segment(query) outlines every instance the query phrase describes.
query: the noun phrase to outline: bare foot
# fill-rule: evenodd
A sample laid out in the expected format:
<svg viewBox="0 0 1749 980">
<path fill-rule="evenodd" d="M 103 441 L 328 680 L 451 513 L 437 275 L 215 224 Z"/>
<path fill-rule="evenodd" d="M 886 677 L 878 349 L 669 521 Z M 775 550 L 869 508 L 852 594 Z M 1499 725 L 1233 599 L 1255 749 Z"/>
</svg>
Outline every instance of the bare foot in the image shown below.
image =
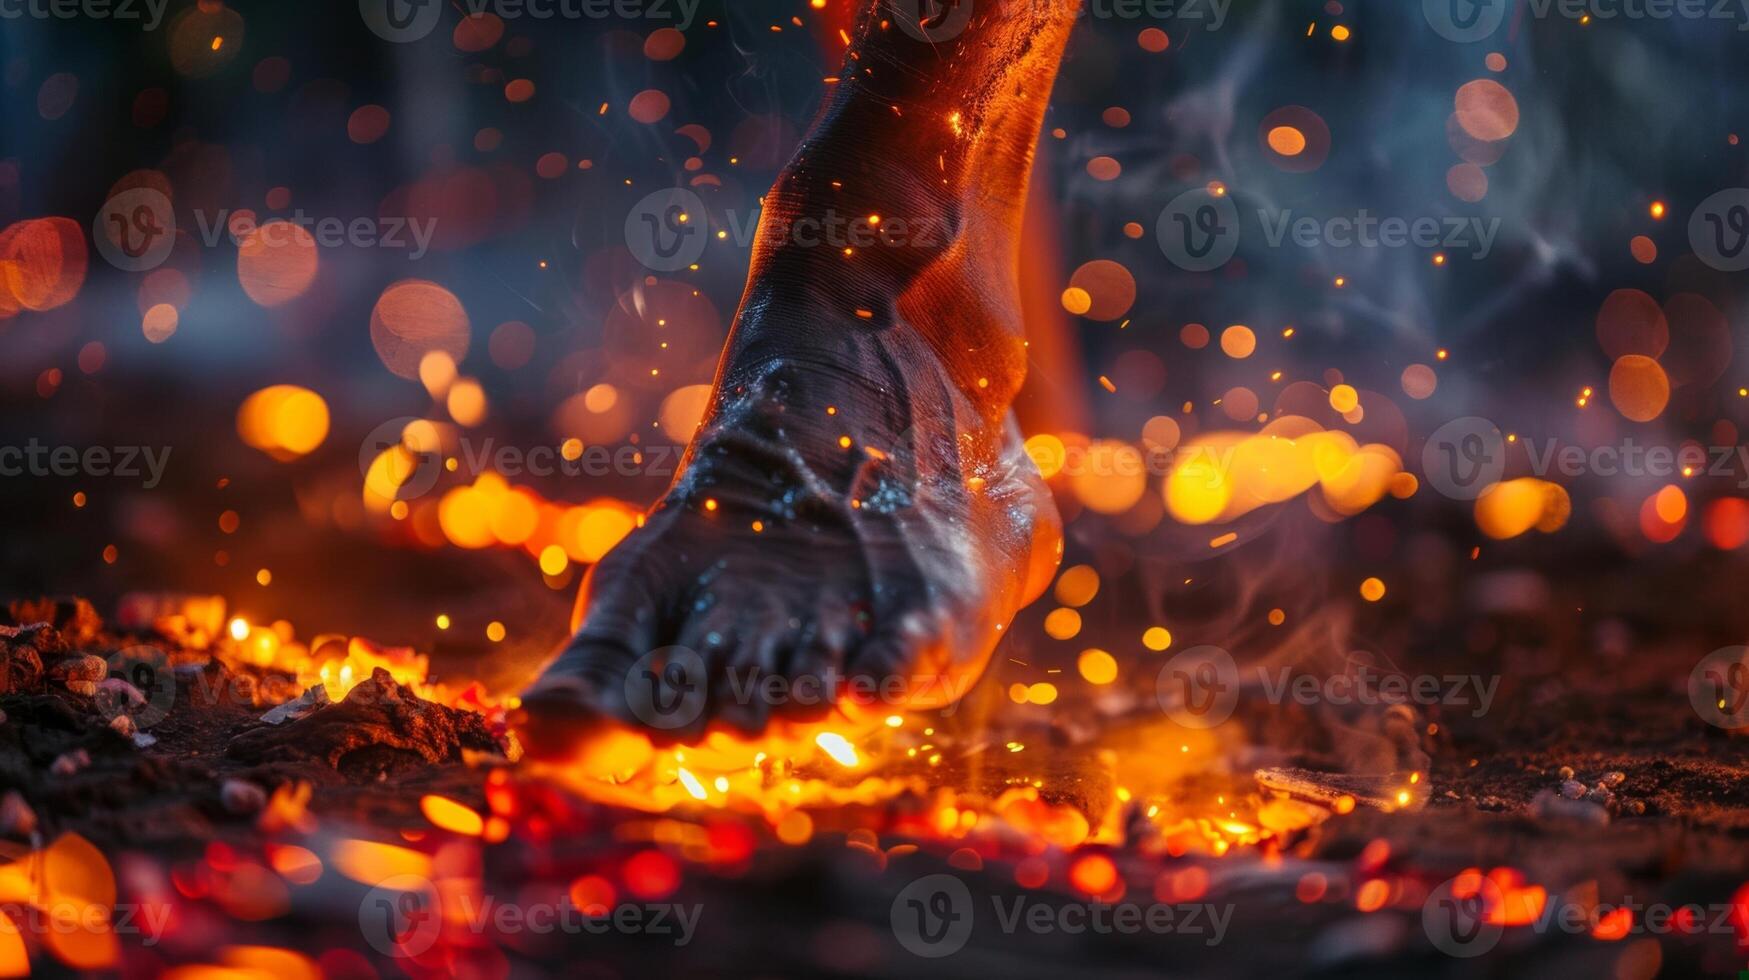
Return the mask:
<svg viewBox="0 0 1749 980">
<path fill-rule="evenodd" d="M 752 733 L 779 719 L 805 721 L 864 703 L 881 712 L 951 703 L 980 676 L 1011 617 L 1047 586 L 1061 552 L 1061 527 L 1048 491 L 1024 452 L 1009 407 L 1026 369 L 1015 278 L 1018 229 L 1033 144 L 1075 4 L 976 15 L 952 41 L 931 46 L 892 24 L 884 1 L 871 0 L 841 84 L 791 164 L 767 196 L 748 285 L 704 421 L 674 485 L 635 532 L 591 570 L 579 600 L 580 629 L 523 700 L 530 750 L 559 757 L 602 715 L 690 742 L 714 724 Z M 851 250 L 819 243 L 817 222 L 839 222 L 852 215 L 869 234 Z"/>
</svg>

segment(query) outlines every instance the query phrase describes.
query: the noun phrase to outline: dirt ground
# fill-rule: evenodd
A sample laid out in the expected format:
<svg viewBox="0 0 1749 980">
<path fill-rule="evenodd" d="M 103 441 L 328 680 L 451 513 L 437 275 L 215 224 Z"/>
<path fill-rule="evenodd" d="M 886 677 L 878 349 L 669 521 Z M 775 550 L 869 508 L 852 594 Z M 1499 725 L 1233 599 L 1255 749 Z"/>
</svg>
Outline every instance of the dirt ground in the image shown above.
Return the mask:
<svg viewBox="0 0 1749 980">
<path fill-rule="evenodd" d="M 1134 846 L 1042 850 L 1003 840 L 912 839 L 893 815 L 911 804 L 820 815 L 806 844 L 781 844 L 763 822 L 704 812 L 669 821 L 589 803 L 518 777 L 511 738 L 481 716 L 429 703 L 380 674 L 343 701 L 275 726 L 261 716 L 297 692 L 290 679 L 174 647 L 162 637 L 114 635 L 63 610 L 56 626 L 7 629 L 8 692 L 0 695 L 0 781 L 28 807 L 34 828 L 7 811 L 11 855 L 72 830 L 96 844 L 118 870 L 122 903 L 162 892 L 177 906 L 179 928 L 158 939 L 122 935 L 120 968 L 135 974 L 202 960 L 217 939 L 299 950 L 332 973 L 641 976 L 652 969 L 711 975 L 1380 975 L 1495 976 L 1550 972 L 1621 977 L 1733 974 L 1743 963 L 1745 880 L 1749 878 L 1749 742 L 1701 722 L 1671 679 L 1682 665 L 1650 655 L 1576 685 L 1517 684 L 1484 725 L 1458 716 L 1431 729 L 1427 806 L 1388 812 L 1364 804 L 1266 847 L 1172 857 Z M 432 793 L 488 813 L 491 772 L 519 793 L 518 816 L 506 840 L 476 848 L 472 872 L 485 896 L 563 895 L 567 882 L 662 837 L 656 828 L 690 822 L 737 845 L 701 859 L 681 846 L 680 875 L 659 888 L 662 904 L 698 910 L 694 936 L 622 928 L 600 932 L 487 927 L 467 943 L 409 958 L 376 949 L 360 916 L 373 892 L 334 870 L 289 889 L 270 915 L 254 916 L 248 901 L 184 881 L 215 855 L 261 855 L 292 841 L 324 854 L 341 838 L 395 839 L 419 849 L 437 843 L 418 801 Z M 60 680 L 78 650 L 118 650 L 147 639 L 167 648 L 175 695 L 145 741 L 116 730 L 109 687 L 92 697 Z M 1471 867 L 1513 888 L 1542 889 L 1535 913 L 1579 909 L 1579 926 L 1548 919 L 1483 932 L 1481 956 L 1448 956 L 1425 917 L 1441 883 Z M 943 874 L 964 883 L 973 928 L 949 956 L 919 956 L 906 944 L 907 886 Z M 1082 925 L 1077 863 L 1089 853 L 1109 856 L 1122 884 L 1103 893 L 1109 908 L 1172 906 L 1178 926 Z M 1081 808 L 1098 825 L 1112 789 L 1069 744 L 1045 766 L 1041 796 Z M 938 782 L 992 792 L 1013 774 L 996 765 L 938 770 Z M 1596 936 L 1598 916 L 1618 902 L 1636 909 L 1621 935 Z M 305 817 L 284 804 L 299 783 L 311 786 Z M 41 676 L 20 665 L 26 640 L 39 649 Z M 1013 902 L 1051 910 L 1012 920 Z M 1673 920 L 1653 906 L 1701 908 Z M 1255 722 L 1263 709 L 1245 704 L 1241 717 Z M 1590 797 L 1567 799 L 1569 779 Z M 147 693 L 163 685 L 135 672 Z"/>
</svg>

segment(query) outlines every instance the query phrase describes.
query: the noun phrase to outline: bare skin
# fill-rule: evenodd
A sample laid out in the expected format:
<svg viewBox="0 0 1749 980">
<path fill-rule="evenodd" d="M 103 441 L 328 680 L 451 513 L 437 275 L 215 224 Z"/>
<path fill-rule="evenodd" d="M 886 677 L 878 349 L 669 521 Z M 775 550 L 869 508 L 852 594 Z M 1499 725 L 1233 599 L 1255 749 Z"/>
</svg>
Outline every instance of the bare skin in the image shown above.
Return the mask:
<svg viewBox="0 0 1749 980">
<path fill-rule="evenodd" d="M 649 652 L 677 646 L 696 653 L 707 673 L 708 700 L 695 722 L 656 734 L 686 741 L 714 726 L 755 734 L 778 720 L 807 722 L 832 707 L 816 698 L 748 696 L 748 678 L 838 680 L 832 699 L 929 708 L 955 700 L 981 675 L 1013 614 L 1044 590 L 1061 554 L 1061 526 L 1047 489 L 1024 451 L 1009 407 L 1026 374 L 1017 282 L 1019 232 L 1034 143 L 1076 6 L 1072 0 L 980 7 L 955 37 L 927 44 L 901 28 L 886 0 L 868 0 L 843 71 L 815 126 L 766 198 L 747 288 L 721 362 L 710 406 L 676 481 L 640 527 L 590 571 L 579 600 L 577 634 L 523 698 L 531 749 L 562 756 L 601 718 L 648 722 L 628 701 L 627 674 L 650 668 Z M 806 218 L 837 220 L 853 216 L 876 234 L 849 254 L 798 233 Z M 952 24 L 958 6 L 951 4 L 926 30 Z"/>
</svg>

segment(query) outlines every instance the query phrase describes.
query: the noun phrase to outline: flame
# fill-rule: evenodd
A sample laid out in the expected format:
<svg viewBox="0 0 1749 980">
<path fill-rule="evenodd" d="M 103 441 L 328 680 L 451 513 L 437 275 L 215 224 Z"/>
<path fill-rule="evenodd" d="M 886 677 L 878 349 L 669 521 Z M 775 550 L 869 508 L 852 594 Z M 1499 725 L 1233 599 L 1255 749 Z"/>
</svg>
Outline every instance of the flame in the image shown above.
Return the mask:
<svg viewBox="0 0 1749 980">
<path fill-rule="evenodd" d="M 1485 489 L 1475 502 L 1475 520 L 1480 530 L 1490 537 L 1503 540 L 1517 537 L 1534 529 L 1550 534 L 1565 525 L 1571 510 L 1571 505 L 1567 492 L 1557 484 L 1532 477 L 1525 477 L 1494 484 Z"/>
<path fill-rule="evenodd" d="M 17 924 L 5 912 L 0 912 L 0 977 L 24 977 L 30 974 L 29 960 L 21 932 Z"/>
<path fill-rule="evenodd" d="M 474 810 L 454 800 L 434 794 L 425 794 L 420 801 L 421 811 L 430 822 L 438 827 L 463 836 L 480 836 L 484 829 L 484 819 Z"/>
<path fill-rule="evenodd" d="M 319 856 L 309 849 L 297 845 L 281 844 L 267 844 L 265 850 L 269 865 L 274 871 L 294 884 L 307 885 L 319 879 L 323 870 L 323 864 Z"/>
<path fill-rule="evenodd" d="M 1625 938 L 1633 929 L 1633 916 L 1631 910 L 1625 907 L 1618 907 L 1600 916 L 1592 927 L 1591 933 L 1594 938 L 1606 941 L 1615 941 Z"/>
<path fill-rule="evenodd" d="M 53 920 L 41 936 L 50 953 L 69 969 L 80 971 L 116 969 L 119 958 L 119 943 L 109 920 L 116 903 L 116 878 L 107 859 L 94 845 L 76 833 L 66 833 L 42 849 L 0 866 L 0 904 L 17 907 L 27 905 Z M 9 915 L 5 927 L 0 929 L 0 975 L 28 975 L 30 971 L 25 948 Z"/>
<path fill-rule="evenodd" d="M 425 853 L 397 845 L 358 839 L 348 839 L 338 842 L 330 856 L 333 866 L 345 877 L 368 886 L 374 886 L 387 879 L 402 875 L 430 878 L 433 873 L 432 858 Z"/>
<path fill-rule="evenodd" d="M 1133 834 L 1142 853 L 1177 856 L 1192 853 L 1219 856 L 1234 848 L 1265 844 L 1300 833 L 1328 816 L 1327 811 L 1283 799 L 1262 807 L 1245 780 L 1236 780 L 1233 800 L 1218 794 L 1203 804 L 1174 799 L 1167 780 L 1226 758 L 1215 735 L 1185 732 L 1184 755 L 1173 754 L 1174 767 L 1161 767 L 1157 733 L 1095 755 L 1090 763 L 1107 769 L 1114 795 L 1101 806 L 1089 807 L 1046 799 L 1043 778 L 1010 777 L 1008 786 L 995 795 L 944 786 L 928 774 L 948 757 L 964 760 L 1005 746 L 950 737 L 931 726 L 927 715 L 884 715 L 839 705 L 828 719 L 812 723 L 778 722 L 757 739 L 714 726 L 690 745 L 658 747 L 639 731 L 614 725 L 592 733 L 573 756 L 525 764 L 525 774 L 534 781 L 563 785 L 596 802 L 649 813 L 676 813 L 685 821 L 718 812 L 758 815 L 778 841 L 795 847 L 812 839 L 820 822 L 862 821 L 858 808 L 877 807 L 887 828 L 920 839 L 941 841 L 974 840 L 1029 848 L 1044 844 L 1066 849 L 1124 844 Z M 1010 740 L 1005 754 L 1025 756 L 1026 745 Z"/>
<path fill-rule="evenodd" d="M 860 762 L 854 746 L 842 735 L 835 732 L 822 732 L 815 736 L 815 744 L 836 762 L 847 768 L 855 768 Z"/>
<path fill-rule="evenodd" d="M 1353 515 L 1368 509 L 1390 491 L 1393 479 L 1402 472 L 1402 460 L 1395 451 L 1381 444 L 1360 444 L 1345 432 L 1324 429 L 1309 418 L 1282 415 L 1254 434 L 1212 433 L 1184 445 L 1166 479 L 1163 493 L 1168 511 L 1183 524 L 1228 523 L 1260 507 L 1282 503 L 1318 486 L 1326 504 L 1340 515 Z M 1344 398 L 1333 391 L 1332 403 Z"/>
</svg>

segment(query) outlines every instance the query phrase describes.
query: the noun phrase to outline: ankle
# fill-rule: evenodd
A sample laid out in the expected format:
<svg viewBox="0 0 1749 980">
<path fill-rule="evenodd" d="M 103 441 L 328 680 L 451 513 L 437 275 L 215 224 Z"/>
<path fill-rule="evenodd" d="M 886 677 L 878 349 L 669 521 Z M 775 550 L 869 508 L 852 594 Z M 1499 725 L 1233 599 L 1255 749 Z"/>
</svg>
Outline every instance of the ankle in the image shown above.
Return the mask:
<svg viewBox="0 0 1749 980">
<path fill-rule="evenodd" d="M 944 255 L 963 234 L 958 204 L 947 187 L 930 183 L 891 157 L 899 147 L 870 147 L 854 132 L 836 134 L 830 122 L 799 153 L 764 198 L 750 275 L 780 288 L 789 283 L 823 295 L 839 310 L 879 313 L 882 306 L 910 287 L 919 274 Z"/>
<path fill-rule="evenodd" d="M 719 370 L 718 387 L 725 403 L 737 388 L 763 390 L 783 378 L 789 408 L 811 417 L 868 420 L 884 415 L 881 434 L 897 434 L 918 418 L 940 419 L 974 435 L 1000 427 L 1025 374 L 1025 341 L 1018 333 L 1018 313 L 1005 316 L 1000 290 L 970 288 L 946 264 L 926 277 L 940 280 L 946 291 L 920 287 L 845 313 L 833 292 L 845 287 L 823 282 L 799 290 L 760 280 L 749 287 Z M 793 381 L 800 374 L 814 380 L 808 385 Z"/>
</svg>

